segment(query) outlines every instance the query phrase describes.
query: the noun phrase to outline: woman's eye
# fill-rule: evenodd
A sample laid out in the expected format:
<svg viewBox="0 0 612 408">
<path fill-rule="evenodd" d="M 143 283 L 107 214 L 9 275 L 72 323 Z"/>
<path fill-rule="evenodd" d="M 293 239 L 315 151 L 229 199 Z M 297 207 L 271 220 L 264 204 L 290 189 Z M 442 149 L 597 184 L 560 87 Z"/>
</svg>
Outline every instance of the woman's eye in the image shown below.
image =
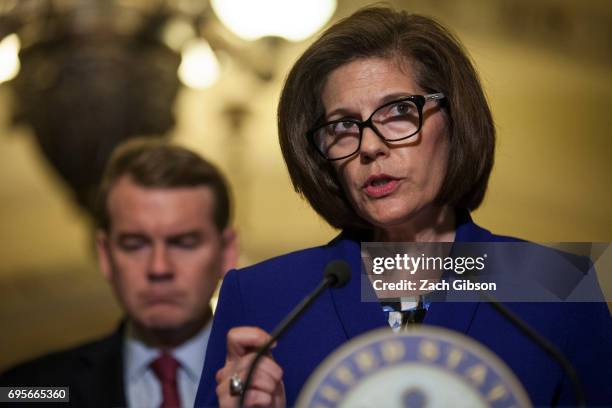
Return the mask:
<svg viewBox="0 0 612 408">
<path fill-rule="evenodd" d="M 336 134 L 351 133 L 352 133 L 357 130 L 357 127 L 355 123 L 346 121 L 348 122 L 339 122 L 334 124 L 333 126 L 332 133 Z"/>
<path fill-rule="evenodd" d="M 391 107 L 390 111 L 392 115 L 398 116 L 410 114 L 412 110 L 412 104 L 404 102 L 400 102 L 393 105 Z"/>
</svg>

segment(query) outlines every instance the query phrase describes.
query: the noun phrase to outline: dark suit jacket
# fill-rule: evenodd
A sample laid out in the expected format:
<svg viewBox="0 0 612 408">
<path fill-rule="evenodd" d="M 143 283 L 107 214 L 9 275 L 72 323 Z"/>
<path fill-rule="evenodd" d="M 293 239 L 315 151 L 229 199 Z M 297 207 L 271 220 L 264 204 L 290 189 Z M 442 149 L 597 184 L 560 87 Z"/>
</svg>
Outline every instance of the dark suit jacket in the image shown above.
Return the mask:
<svg viewBox="0 0 612 408">
<path fill-rule="evenodd" d="M 326 263 L 338 258 L 346 260 L 354 272 L 361 270 L 360 242 L 344 234 L 327 245 L 287 254 L 238 271 L 230 271 L 223 281 L 195 406 L 213 406 L 217 404 L 215 373 L 224 365 L 226 352 L 226 333 L 234 326 L 256 326 L 270 332 L 308 292 L 318 285 Z M 292 405 L 309 376 L 326 357 L 349 339 L 373 329 L 388 326 L 380 304 L 376 302 L 361 302 L 361 277 L 354 276 L 345 287 L 325 291 L 289 329 L 279 341 L 272 354 L 282 368 L 288 406 Z M 451 329 L 471 337 L 483 344 L 504 360 L 523 384 L 533 403 L 538 406 L 575 405 L 572 388 L 561 368 L 539 347 L 485 302 L 458 303 L 436 302 L 431 305 L 423 323 Z M 612 320 L 605 303 L 514 303 L 506 305 L 541 334 L 555 344 L 571 361 L 582 379 L 589 404 L 612 406 Z M 474 224 L 466 212 L 458 218 L 456 242 L 508 242 L 516 239 L 494 235 Z"/>
<path fill-rule="evenodd" d="M 96 341 L 67 350 L 53 353 L 19 365 L 0 375 L 0 386 L 69 386 L 70 406 L 79 407 L 126 407 L 126 401 L 123 383 L 123 330 L 121 326 L 117 331 L 109 336 Z M 40 406 L 39 403 L 31 406 Z"/>
</svg>

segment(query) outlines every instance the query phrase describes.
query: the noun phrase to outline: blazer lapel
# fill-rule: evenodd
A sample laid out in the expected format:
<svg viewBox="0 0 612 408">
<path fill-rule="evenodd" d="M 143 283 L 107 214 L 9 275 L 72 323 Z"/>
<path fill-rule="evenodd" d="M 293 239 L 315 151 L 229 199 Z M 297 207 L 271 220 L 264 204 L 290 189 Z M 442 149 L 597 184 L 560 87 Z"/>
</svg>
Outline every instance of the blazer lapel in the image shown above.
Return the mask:
<svg viewBox="0 0 612 408">
<path fill-rule="evenodd" d="M 342 325 L 346 334 L 349 339 L 373 329 L 389 326 L 379 303 L 362 301 L 362 289 L 373 293 L 373 289 L 363 277 L 360 242 L 349 237 L 348 233 L 343 233 L 330 243 L 330 259 L 339 258 L 345 259 L 350 264 L 352 272 L 352 278 L 345 287 L 331 291 L 332 299 Z M 473 318 L 479 306 L 479 302 L 446 302 L 442 301 L 432 303 L 424 319 L 424 324 L 440 326 L 464 333 L 468 331 Z M 491 240 L 491 233 L 475 224 L 466 210 L 458 210 L 456 214 L 457 225 L 455 242 L 487 242 Z"/>
<path fill-rule="evenodd" d="M 481 302 L 449 302 L 441 301 L 432 303 L 426 315 L 423 323 L 433 325 L 440 326 L 464 333 L 466 334 Z M 488 231 L 476 225 L 472 220 L 468 211 L 464 210 L 456 210 L 456 229 L 455 242 L 490 242 L 492 234 Z"/>
<path fill-rule="evenodd" d="M 449 302 L 442 301 L 438 302 L 433 302 L 430 306 L 425 316 L 423 323 L 425 324 L 439 326 L 460 332 L 467 333 L 473 318 L 477 310 L 479 303 L 477 302 Z"/>
<path fill-rule="evenodd" d="M 123 336 L 120 336 L 119 340 L 112 351 L 110 349 L 108 355 L 109 357 L 100 362 L 100 378 L 104 380 L 100 381 L 107 384 L 99 389 L 104 395 L 100 395 L 108 402 L 107 406 L 114 407 L 127 407 L 124 389 L 123 356 L 122 344 Z"/>
<path fill-rule="evenodd" d="M 372 287 L 367 282 L 362 279 L 362 267 L 360 247 L 360 242 L 346 238 L 343 234 L 331 243 L 333 252 L 329 259 L 341 258 L 349 262 L 353 275 L 345 287 L 331 290 L 332 299 L 340 321 L 348 339 L 349 339 L 371 330 L 382 327 L 388 327 L 382 308 L 378 302 L 366 302 L 361 299 L 362 290 L 369 290 L 372 294 L 371 298 L 375 298 Z"/>
<path fill-rule="evenodd" d="M 77 381 L 83 381 L 79 389 L 83 390 L 81 396 L 84 405 L 94 407 L 123 407 L 127 406 L 124 389 L 123 374 L 123 345 L 124 323 L 110 336 L 106 339 L 94 350 L 90 350 L 81 357 L 87 370 L 91 370 L 91 374 L 77 378 Z"/>
</svg>

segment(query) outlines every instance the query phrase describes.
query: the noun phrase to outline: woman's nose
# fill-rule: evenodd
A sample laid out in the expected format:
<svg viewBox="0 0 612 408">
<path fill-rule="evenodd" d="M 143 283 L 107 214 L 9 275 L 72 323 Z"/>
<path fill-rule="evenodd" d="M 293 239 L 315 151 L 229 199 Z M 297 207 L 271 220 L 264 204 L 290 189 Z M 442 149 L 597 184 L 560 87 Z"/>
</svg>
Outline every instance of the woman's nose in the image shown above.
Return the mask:
<svg viewBox="0 0 612 408">
<path fill-rule="evenodd" d="M 377 134 L 372 128 L 367 126 L 363 128 L 360 148 L 359 153 L 362 161 L 367 162 L 373 161 L 380 157 L 388 156 L 389 151 L 389 147 L 382 137 Z"/>
</svg>

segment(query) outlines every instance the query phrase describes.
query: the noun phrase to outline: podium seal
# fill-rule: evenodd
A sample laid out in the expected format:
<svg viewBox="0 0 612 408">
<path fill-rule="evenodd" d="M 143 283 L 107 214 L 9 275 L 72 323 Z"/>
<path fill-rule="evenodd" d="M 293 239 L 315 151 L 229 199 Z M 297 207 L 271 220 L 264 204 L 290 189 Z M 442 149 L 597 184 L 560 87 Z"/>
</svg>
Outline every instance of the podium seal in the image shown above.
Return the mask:
<svg viewBox="0 0 612 408">
<path fill-rule="evenodd" d="M 348 342 L 325 359 L 312 375 L 302 390 L 297 402 L 297 407 L 308 408 L 347 407 L 414 407 L 482 407 L 503 408 L 532 406 L 522 385 L 503 361 L 492 352 L 476 341 L 459 333 L 441 328 L 418 326 L 397 334 L 388 329 L 381 329 L 366 333 Z"/>
</svg>

